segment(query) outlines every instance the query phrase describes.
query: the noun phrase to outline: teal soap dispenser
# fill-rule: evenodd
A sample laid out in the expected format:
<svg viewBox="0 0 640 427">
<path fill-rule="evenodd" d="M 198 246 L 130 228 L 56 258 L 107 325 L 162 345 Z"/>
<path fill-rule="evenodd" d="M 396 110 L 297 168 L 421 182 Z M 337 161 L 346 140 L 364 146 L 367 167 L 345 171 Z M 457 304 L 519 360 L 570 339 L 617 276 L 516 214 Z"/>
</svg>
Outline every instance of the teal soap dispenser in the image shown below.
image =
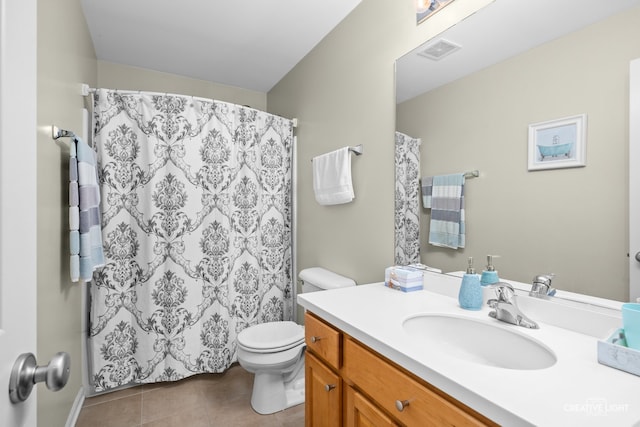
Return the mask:
<svg viewBox="0 0 640 427">
<path fill-rule="evenodd" d="M 468 310 L 481 310 L 483 299 L 483 293 L 479 275 L 475 273 L 473 266 L 473 257 L 468 257 L 468 266 L 466 272 L 463 276 L 458 296 L 459 304 L 461 308 Z"/>
<path fill-rule="evenodd" d="M 498 272 L 495 269 L 493 262 L 493 258 L 498 258 L 500 255 L 487 255 L 487 264 L 485 270 L 482 272 L 480 281 L 482 286 L 485 286 L 499 282 Z"/>
</svg>

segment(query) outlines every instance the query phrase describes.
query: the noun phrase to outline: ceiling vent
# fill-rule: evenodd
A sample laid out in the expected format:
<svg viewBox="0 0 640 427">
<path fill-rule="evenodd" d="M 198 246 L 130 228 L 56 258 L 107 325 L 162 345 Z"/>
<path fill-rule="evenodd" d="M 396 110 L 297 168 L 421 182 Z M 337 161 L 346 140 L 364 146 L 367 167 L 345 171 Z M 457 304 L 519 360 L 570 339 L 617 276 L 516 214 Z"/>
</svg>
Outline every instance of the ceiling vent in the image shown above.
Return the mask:
<svg viewBox="0 0 640 427">
<path fill-rule="evenodd" d="M 436 61 L 441 59 L 447 56 L 460 49 L 461 46 L 449 41 L 444 39 L 441 39 L 436 42 L 430 45 L 425 49 L 418 53 L 419 55 L 430 59 Z"/>
</svg>

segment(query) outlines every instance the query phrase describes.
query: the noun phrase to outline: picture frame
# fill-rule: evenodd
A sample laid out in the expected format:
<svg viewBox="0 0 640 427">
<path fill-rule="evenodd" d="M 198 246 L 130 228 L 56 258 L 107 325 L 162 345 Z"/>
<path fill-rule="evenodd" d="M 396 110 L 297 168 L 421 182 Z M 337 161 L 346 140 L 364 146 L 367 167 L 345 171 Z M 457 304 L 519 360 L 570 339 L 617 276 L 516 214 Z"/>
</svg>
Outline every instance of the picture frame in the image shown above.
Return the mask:
<svg viewBox="0 0 640 427">
<path fill-rule="evenodd" d="M 586 140 L 587 118 L 586 114 L 578 115 L 530 124 L 528 128 L 528 171 L 564 168 L 582 167 L 586 166 Z"/>
<path fill-rule="evenodd" d="M 416 20 L 417 24 L 420 24 L 432 15 L 455 0 L 415 0 L 416 16 Z"/>
</svg>

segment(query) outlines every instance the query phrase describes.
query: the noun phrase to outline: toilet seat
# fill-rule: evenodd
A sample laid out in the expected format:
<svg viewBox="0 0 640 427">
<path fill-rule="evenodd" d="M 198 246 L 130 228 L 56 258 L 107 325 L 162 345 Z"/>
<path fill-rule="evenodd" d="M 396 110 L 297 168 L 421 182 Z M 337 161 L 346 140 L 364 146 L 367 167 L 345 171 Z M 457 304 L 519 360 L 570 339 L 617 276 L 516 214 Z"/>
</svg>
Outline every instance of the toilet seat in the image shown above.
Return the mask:
<svg viewBox="0 0 640 427">
<path fill-rule="evenodd" d="M 244 348 L 245 350 L 257 353 L 271 353 L 284 351 L 303 344 L 304 342 L 304 327 L 292 321 L 281 321 L 277 322 L 271 322 L 254 325 L 245 329 L 238 334 L 237 340 L 239 347 Z"/>
</svg>

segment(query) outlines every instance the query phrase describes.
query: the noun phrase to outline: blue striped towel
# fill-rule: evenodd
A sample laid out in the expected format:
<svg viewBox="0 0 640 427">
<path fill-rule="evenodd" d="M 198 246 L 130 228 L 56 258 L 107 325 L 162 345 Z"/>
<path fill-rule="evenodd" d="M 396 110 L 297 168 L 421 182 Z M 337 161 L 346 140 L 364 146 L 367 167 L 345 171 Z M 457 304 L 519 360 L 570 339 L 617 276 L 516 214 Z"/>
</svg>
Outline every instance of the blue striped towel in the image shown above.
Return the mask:
<svg viewBox="0 0 640 427">
<path fill-rule="evenodd" d="M 69 172 L 70 181 L 69 188 L 69 217 L 70 239 L 70 270 L 71 280 L 74 282 L 91 280 L 95 269 L 105 264 L 102 243 L 102 235 L 99 206 L 100 202 L 100 192 L 98 184 L 96 154 L 81 138 L 74 137 L 71 142 Z"/>
<path fill-rule="evenodd" d="M 464 185 L 465 181 L 463 173 L 429 177 L 423 177 L 421 181 L 423 204 L 424 208 L 431 208 L 431 217 L 429 235 L 429 243 L 435 246 L 446 247 L 454 249 L 464 248 L 465 243 Z"/>
</svg>

